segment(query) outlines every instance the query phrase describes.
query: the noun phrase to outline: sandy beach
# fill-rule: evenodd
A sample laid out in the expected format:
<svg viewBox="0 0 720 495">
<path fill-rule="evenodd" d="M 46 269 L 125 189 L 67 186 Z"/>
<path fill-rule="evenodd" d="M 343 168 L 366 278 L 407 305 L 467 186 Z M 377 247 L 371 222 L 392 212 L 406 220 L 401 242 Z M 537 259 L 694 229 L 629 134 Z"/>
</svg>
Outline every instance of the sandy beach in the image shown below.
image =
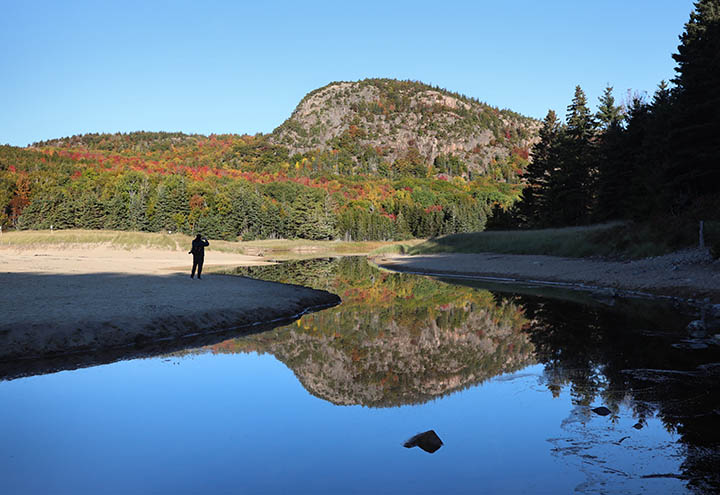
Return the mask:
<svg viewBox="0 0 720 495">
<path fill-rule="evenodd" d="M 5 291 L 0 303 L 0 360 L 50 356 L 63 353 L 91 351 L 177 338 L 195 334 L 219 331 L 293 317 L 309 310 L 339 303 L 339 298 L 332 294 L 303 287 L 207 273 L 207 269 L 215 265 L 250 265 L 268 263 L 257 257 L 210 251 L 206 254 L 205 273 L 202 280 L 189 278 L 191 258 L 186 252 L 154 249 L 126 250 L 100 246 L 70 248 L 50 247 L 0 249 L 0 280 Z"/>
<path fill-rule="evenodd" d="M 511 279 L 524 282 L 559 282 L 574 286 L 588 288 L 596 287 L 613 289 L 619 294 L 624 291 L 676 297 L 720 304 L 720 262 L 712 260 L 707 251 L 689 250 L 658 257 L 629 261 L 611 261 L 596 259 L 583 259 L 533 255 L 513 255 L 486 253 L 482 254 L 442 254 L 407 256 L 402 255 L 380 256 L 372 260 L 380 266 L 392 270 L 421 273 L 457 275 Z"/>
</svg>

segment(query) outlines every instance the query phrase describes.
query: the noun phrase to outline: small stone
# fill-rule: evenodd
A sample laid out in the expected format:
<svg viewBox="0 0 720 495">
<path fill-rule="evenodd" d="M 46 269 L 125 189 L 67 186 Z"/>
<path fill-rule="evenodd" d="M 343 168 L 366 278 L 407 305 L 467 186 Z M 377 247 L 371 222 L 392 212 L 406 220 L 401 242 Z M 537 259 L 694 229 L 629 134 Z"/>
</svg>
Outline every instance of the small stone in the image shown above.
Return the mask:
<svg viewBox="0 0 720 495">
<path fill-rule="evenodd" d="M 611 410 L 604 406 L 601 406 L 596 408 L 592 409 L 592 412 L 601 416 L 606 416 L 610 414 L 611 414 Z"/>
<path fill-rule="evenodd" d="M 688 324 L 687 329 L 690 335 L 695 338 L 703 337 L 706 335 L 707 329 L 704 321 L 700 320 L 694 320 Z"/>
<path fill-rule="evenodd" d="M 429 453 L 433 453 L 439 449 L 443 444 L 442 440 L 439 437 L 433 430 L 430 430 L 425 432 L 415 435 L 404 443 L 404 448 L 411 448 L 417 446 Z"/>
<path fill-rule="evenodd" d="M 637 422 L 637 423 L 633 425 L 633 428 L 637 430 L 641 430 L 643 428 L 643 424 L 641 422 Z"/>
</svg>

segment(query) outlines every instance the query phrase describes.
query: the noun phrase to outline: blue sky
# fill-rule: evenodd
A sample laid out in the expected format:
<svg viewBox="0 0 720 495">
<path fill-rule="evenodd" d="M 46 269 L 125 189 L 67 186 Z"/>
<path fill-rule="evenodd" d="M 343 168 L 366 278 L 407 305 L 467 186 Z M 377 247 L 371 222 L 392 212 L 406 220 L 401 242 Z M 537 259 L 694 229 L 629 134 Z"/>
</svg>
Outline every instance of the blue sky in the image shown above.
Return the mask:
<svg viewBox="0 0 720 495">
<path fill-rule="evenodd" d="M 420 80 L 540 119 L 551 107 L 563 117 L 576 83 L 582 86 L 594 106 L 607 82 L 615 87 L 616 98 L 622 100 L 628 89 L 652 93 L 660 80 L 674 77 L 672 56 L 693 5 L 692 0 L 607 0 L 600 2 L 569 0 L 442 1 L 284 2 L 141 2 L 17 1 L 0 0 L 0 143 L 23 146 L 35 141 L 89 132 L 178 131 L 207 134 L 270 132 L 285 120 L 305 93 L 333 81 L 381 77 Z"/>
</svg>

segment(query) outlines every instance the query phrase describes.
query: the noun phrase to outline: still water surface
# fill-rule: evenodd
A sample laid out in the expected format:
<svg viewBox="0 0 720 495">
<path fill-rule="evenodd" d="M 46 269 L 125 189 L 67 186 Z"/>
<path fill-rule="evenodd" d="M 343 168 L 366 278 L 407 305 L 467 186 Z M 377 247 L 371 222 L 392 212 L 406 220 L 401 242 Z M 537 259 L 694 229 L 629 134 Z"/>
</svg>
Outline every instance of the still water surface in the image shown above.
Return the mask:
<svg viewBox="0 0 720 495">
<path fill-rule="evenodd" d="M 341 306 L 308 315 L 286 327 L 165 355 L 0 382 L 0 493 L 586 493 L 711 493 L 717 486 L 719 413 L 717 367 L 718 347 L 690 345 L 683 329 L 690 317 L 675 308 L 642 301 L 603 300 L 576 293 L 537 294 L 532 288 L 500 287 L 376 271 L 363 259 L 346 258 L 303 261 L 270 268 L 237 269 L 238 273 L 324 288 L 342 296 Z M 433 429 L 445 444 L 433 454 L 402 445 L 413 434 Z M 611 412 L 604 416 L 592 411 L 602 405 Z"/>
</svg>

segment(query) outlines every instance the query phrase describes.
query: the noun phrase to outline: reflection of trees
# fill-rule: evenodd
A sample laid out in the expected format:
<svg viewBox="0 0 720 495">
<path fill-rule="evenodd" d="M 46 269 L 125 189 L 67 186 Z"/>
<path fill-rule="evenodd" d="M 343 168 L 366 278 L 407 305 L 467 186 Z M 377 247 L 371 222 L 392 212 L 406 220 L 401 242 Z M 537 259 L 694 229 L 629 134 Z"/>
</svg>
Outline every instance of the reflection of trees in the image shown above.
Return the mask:
<svg viewBox="0 0 720 495">
<path fill-rule="evenodd" d="M 692 349 L 678 332 L 688 321 L 672 306 L 664 307 L 646 301 L 598 299 L 578 293 L 569 294 L 577 301 L 536 296 L 531 293 L 500 298 L 485 290 L 410 275 L 379 272 L 360 259 L 327 259 L 283 264 L 279 267 L 254 267 L 241 272 L 251 276 L 307 285 L 337 293 L 344 299 L 341 306 L 306 316 L 293 325 L 212 346 L 216 352 L 268 351 L 287 364 L 311 393 L 334 403 L 388 406 L 422 402 L 467 387 L 504 372 L 517 370 L 536 360 L 543 362 L 548 389 L 555 395 L 567 385 L 576 405 L 584 406 L 600 402 L 612 411 L 611 419 L 617 418 L 621 405 L 629 407 L 637 421 L 635 428 L 643 428 L 647 419 L 657 416 L 669 431 L 677 432 L 686 452 L 682 475 L 697 492 L 717 492 L 720 486 L 717 468 L 720 463 L 720 369 L 717 348 Z"/>
<path fill-rule="evenodd" d="M 338 307 L 305 316 L 293 325 L 243 339 L 235 339 L 212 347 L 217 352 L 255 351 L 272 353 L 292 369 L 306 388 L 315 395 L 337 404 L 358 404 L 381 407 L 423 402 L 478 383 L 502 373 L 518 370 L 532 362 L 533 349 L 522 329 L 527 322 L 518 306 L 512 303 L 496 301 L 490 292 L 460 287 L 417 276 L 382 272 L 370 266 L 364 259 L 344 258 L 285 263 L 279 267 L 253 267 L 237 271 L 255 277 L 319 287 L 341 295 L 344 303 Z"/>
<path fill-rule="evenodd" d="M 717 468 L 720 464 L 720 369 L 717 348 L 693 349 L 682 341 L 686 334 L 678 335 L 677 327 L 682 318 L 676 316 L 650 320 L 651 313 L 636 315 L 562 301 L 554 301 L 528 296 L 514 298 L 524 309 L 531 322 L 527 331 L 531 341 L 535 345 L 537 359 L 544 364 L 549 388 L 554 394 L 564 385 L 569 385 L 574 402 L 579 405 L 588 405 L 598 398 L 616 414 L 620 404 L 629 405 L 640 426 L 650 417 L 657 415 L 668 429 L 679 434 L 687 452 L 682 474 L 690 480 L 690 486 L 700 492 L 712 492 L 720 488 L 720 479 Z"/>
</svg>

